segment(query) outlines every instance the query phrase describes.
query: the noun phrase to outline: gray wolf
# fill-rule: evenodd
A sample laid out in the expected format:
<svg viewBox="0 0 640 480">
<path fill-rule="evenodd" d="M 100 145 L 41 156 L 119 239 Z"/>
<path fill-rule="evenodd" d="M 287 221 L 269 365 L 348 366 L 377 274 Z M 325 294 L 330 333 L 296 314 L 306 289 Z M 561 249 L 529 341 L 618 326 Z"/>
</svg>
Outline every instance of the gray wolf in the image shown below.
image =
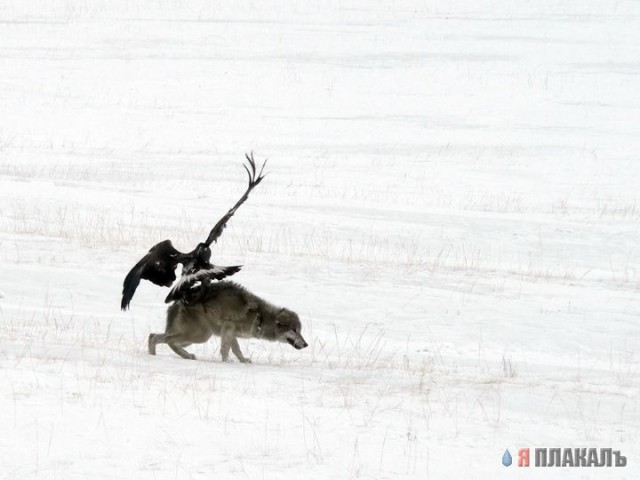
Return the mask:
<svg viewBox="0 0 640 480">
<path fill-rule="evenodd" d="M 301 323 L 297 314 L 288 309 L 275 306 L 253 294 L 239 284 L 228 281 L 206 282 L 194 290 L 194 296 L 186 296 L 168 307 L 165 333 L 150 333 L 148 341 L 148 350 L 150 355 L 156 355 L 156 345 L 166 343 L 174 352 L 183 358 L 196 360 L 195 355 L 189 353 L 184 348 L 194 343 L 204 343 L 213 335 L 221 337 L 220 353 L 223 361 L 227 361 L 230 349 L 241 363 L 251 363 L 240 350 L 237 338 L 255 338 L 288 343 L 298 350 L 309 346 L 301 334 Z"/>
</svg>

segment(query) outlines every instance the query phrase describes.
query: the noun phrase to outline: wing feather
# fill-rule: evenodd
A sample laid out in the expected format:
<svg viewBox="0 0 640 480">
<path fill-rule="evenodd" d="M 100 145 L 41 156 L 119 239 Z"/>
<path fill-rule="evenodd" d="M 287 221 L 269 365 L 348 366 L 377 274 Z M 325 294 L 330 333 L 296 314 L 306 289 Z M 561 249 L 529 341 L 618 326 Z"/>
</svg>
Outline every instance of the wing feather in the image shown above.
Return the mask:
<svg viewBox="0 0 640 480">
<path fill-rule="evenodd" d="M 243 166 L 248 175 L 249 184 L 245 192 L 232 208 L 218 221 L 211 231 L 208 237 L 204 243 L 207 247 L 209 246 L 220 237 L 227 223 L 237 210 L 247 199 L 250 192 L 264 179 L 263 171 L 267 161 L 264 162 L 259 172 L 257 172 L 254 157 L 252 152 L 251 155 L 245 154 L 249 167 L 245 163 Z"/>
<path fill-rule="evenodd" d="M 173 287 L 165 299 L 166 304 L 179 299 L 197 283 L 207 280 L 221 280 L 238 272 L 241 268 L 241 266 L 214 266 L 212 265 L 208 268 L 201 269 L 191 273 L 184 273 L 178 281 Z"/>
<path fill-rule="evenodd" d="M 153 283 L 162 286 L 171 286 L 176 278 L 175 269 L 180 260 L 182 254 L 174 248 L 168 239 L 153 246 L 145 256 L 137 262 L 135 266 L 127 274 L 123 283 L 123 289 L 121 303 L 121 310 L 127 310 L 141 279 L 149 280 Z"/>
<path fill-rule="evenodd" d="M 148 254 L 136 264 L 129 272 L 126 276 L 123 283 L 123 289 L 121 303 L 121 310 L 125 311 L 128 309 L 133 296 L 140 282 L 141 274 L 148 256 L 150 255 Z"/>
</svg>

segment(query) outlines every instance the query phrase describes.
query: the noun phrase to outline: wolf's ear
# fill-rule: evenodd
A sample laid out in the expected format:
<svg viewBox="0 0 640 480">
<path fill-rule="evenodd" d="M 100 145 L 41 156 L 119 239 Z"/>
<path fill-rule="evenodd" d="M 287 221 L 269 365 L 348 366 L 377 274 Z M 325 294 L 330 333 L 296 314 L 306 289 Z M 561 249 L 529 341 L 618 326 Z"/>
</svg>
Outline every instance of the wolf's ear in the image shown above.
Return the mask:
<svg viewBox="0 0 640 480">
<path fill-rule="evenodd" d="M 275 321 L 276 325 L 281 326 L 286 326 L 286 322 L 284 319 L 285 316 L 282 314 L 286 311 L 285 310 L 284 308 L 281 308 L 279 312 L 277 314 L 275 318 Z"/>
</svg>

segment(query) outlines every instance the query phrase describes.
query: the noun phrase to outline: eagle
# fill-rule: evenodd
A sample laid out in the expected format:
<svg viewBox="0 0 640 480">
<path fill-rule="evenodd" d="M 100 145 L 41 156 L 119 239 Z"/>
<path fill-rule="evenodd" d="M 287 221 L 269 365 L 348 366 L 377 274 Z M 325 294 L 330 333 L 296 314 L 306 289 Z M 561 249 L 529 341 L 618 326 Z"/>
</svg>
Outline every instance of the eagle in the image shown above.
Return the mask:
<svg viewBox="0 0 640 480">
<path fill-rule="evenodd" d="M 247 199 L 249 194 L 263 179 L 266 174 L 263 174 L 266 160 L 258 173 L 252 153 L 244 155 L 248 164 L 242 164 L 248 175 L 248 188 L 237 202 L 215 225 L 204 242 L 199 243 L 193 251 L 186 253 L 178 251 L 172 244 L 170 240 L 165 240 L 153 246 L 145 256 L 137 262 L 124 279 L 121 306 L 121 310 L 127 310 L 141 279 L 148 280 L 157 285 L 168 287 L 173 286 L 165 300 L 166 303 L 181 299 L 191 300 L 197 292 L 197 286 L 208 283 L 212 280 L 219 280 L 236 273 L 240 270 L 242 266 L 217 266 L 210 263 L 211 253 L 210 245 L 220 237 L 227 223 L 237 210 Z M 175 271 L 178 264 L 183 264 L 181 278 L 173 285 L 177 277 Z"/>
</svg>

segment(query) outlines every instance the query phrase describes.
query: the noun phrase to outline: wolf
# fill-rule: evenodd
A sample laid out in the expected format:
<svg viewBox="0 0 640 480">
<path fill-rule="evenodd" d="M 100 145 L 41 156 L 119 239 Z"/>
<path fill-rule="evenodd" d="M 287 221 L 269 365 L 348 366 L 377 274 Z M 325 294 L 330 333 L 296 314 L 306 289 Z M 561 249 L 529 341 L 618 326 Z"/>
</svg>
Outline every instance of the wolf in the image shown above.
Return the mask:
<svg viewBox="0 0 640 480">
<path fill-rule="evenodd" d="M 186 295 L 168 307 L 165 333 L 150 333 L 148 340 L 148 350 L 150 355 L 156 355 L 156 345 L 166 343 L 174 352 L 183 358 L 195 360 L 195 356 L 184 349 L 194 343 L 204 343 L 213 335 L 221 337 L 220 353 L 223 361 L 228 361 L 230 349 L 241 363 L 252 363 L 242 354 L 237 338 L 255 338 L 288 343 L 298 350 L 309 346 L 301 334 L 301 323 L 297 314 L 289 309 L 277 307 L 255 295 L 237 283 L 227 281 L 207 282 L 195 289 L 193 296 Z"/>
</svg>

